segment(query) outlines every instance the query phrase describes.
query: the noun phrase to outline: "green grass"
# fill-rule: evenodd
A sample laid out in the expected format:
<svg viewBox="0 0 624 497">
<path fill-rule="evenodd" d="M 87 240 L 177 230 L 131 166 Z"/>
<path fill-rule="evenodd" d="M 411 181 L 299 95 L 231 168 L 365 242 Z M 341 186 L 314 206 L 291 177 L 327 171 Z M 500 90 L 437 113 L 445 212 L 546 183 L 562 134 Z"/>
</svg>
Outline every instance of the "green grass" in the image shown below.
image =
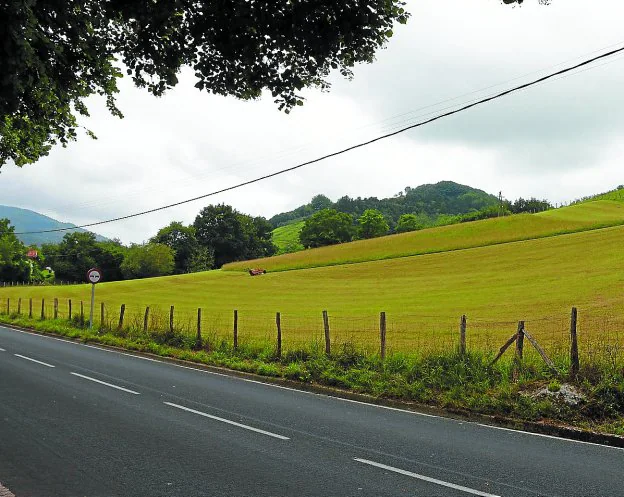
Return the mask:
<svg viewBox="0 0 624 497">
<path fill-rule="evenodd" d="M 269 271 L 279 271 L 380 260 L 449 251 L 552 236 L 565 233 L 572 233 L 604 227 L 624 224 L 624 203 L 611 200 L 600 200 L 534 214 L 525 214 L 432 228 L 419 231 L 382 237 L 370 240 L 364 240 L 282 255 L 270 258 L 234 263 L 224 266 L 224 271 L 243 271 L 250 267 L 261 267 Z"/>
<path fill-rule="evenodd" d="M 624 187 L 619 187 L 615 189 L 601 194 L 588 197 L 581 200 L 580 202 L 589 202 L 599 200 L 609 200 L 613 201 L 624 202 Z"/>
<path fill-rule="evenodd" d="M 304 225 L 304 221 L 299 221 L 276 228 L 272 233 L 272 241 L 278 248 L 277 254 L 282 254 L 300 251 L 304 249 L 299 240 L 299 234 Z"/>
<path fill-rule="evenodd" d="M 126 319 L 142 322 L 145 306 L 152 306 L 153 326 L 167 327 L 169 305 L 175 305 L 176 321 L 193 332 L 197 307 L 203 308 L 203 330 L 231 341 L 232 310 L 239 310 L 239 334 L 241 340 L 273 341 L 275 334 L 275 312 L 281 312 L 285 349 L 322 340 L 321 310 L 329 310 L 332 338 L 336 344 L 351 342 L 370 351 L 378 350 L 379 312 L 386 311 L 388 321 L 388 346 L 391 351 L 451 350 L 457 345 L 459 316 L 468 315 L 468 345 L 471 349 L 492 350 L 498 347 L 515 331 L 517 320 L 527 320 L 527 328 L 552 354 L 566 348 L 569 310 L 574 305 L 580 309 L 581 354 L 610 351 L 621 360 L 624 349 L 624 300 L 622 293 L 624 258 L 624 227 L 611 227 L 581 233 L 439 253 L 339 266 L 273 273 L 254 277 L 236 271 L 215 271 L 159 278 L 98 284 L 96 294 L 96 319 L 99 320 L 99 302 L 105 301 L 109 320 L 114 323 L 122 303 L 127 304 Z M 90 285 L 1 288 L 0 306 L 10 297 L 11 310 L 16 310 L 18 298 L 22 297 L 22 313 L 26 312 L 28 297 L 35 297 L 34 312 L 39 315 L 42 296 L 46 299 L 46 315 L 51 316 L 53 298 L 60 298 L 60 315 L 67 315 L 67 298 L 72 298 L 74 315 L 79 311 L 79 300 L 89 301 Z M 535 216 L 523 216 L 518 219 L 534 220 Z"/>
</svg>

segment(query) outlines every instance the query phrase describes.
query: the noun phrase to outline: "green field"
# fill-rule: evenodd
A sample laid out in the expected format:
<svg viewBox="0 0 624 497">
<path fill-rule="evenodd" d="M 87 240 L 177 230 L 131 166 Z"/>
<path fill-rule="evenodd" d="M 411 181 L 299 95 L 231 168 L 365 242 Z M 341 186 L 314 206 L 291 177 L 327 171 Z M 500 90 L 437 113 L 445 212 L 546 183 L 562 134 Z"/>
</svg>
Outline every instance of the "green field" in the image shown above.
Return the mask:
<svg viewBox="0 0 624 497">
<path fill-rule="evenodd" d="M 457 341 L 457 323 L 462 313 L 468 316 L 468 346 L 495 350 L 514 332 L 518 320 L 526 320 L 528 329 L 551 351 L 567 347 L 568 312 L 573 305 L 579 308 L 582 352 L 589 353 L 589 347 L 624 346 L 624 297 L 622 293 L 624 278 L 624 227 L 618 226 L 577 233 L 467 249 L 339 266 L 273 273 L 255 277 L 236 271 L 218 271 L 123 282 L 104 283 L 97 286 L 97 300 L 106 302 L 108 321 L 115 324 L 120 304 L 127 304 L 127 320 L 140 324 L 145 306 L 151 306 L 153 315 L 162 320 L 154 326 L 166 326 L 168 307 L 175 304 L 176 322 L 192 331 L 198 306 L 203 310 L 203 329 L 221 337 L 231 336 L 232 310 L 238 309 L 241 340 L 272 339 L 275 332 L 275 312 L 281 312 L 285 348 L 320 339 L 322 331 L 321 310 L 329 310 L 333 339 L 337 342 L 350 341 L 373 351 L 377 346 L 379 311 L 386 311 L 388 319 L 388 342 L 390 350 L 409 351 L 452 347 Z M 614 203 L 598 202 L 545 213 L 431 230 L 446 235 L 429 239 L 437 249 L 448 244 L 457 249 L 457 237 L 448 234 L 452 228 L 473 236 L 465 244 L 477 243 L 477 233 L 489 233 L 484 227 L 517 227 L 516 232 L 504 231 L 511 236 L 537 232 L 536 227 L 549 227 L 539 232 L 543 235 L 574 226 L 578 229 L 591 227 L 593 215 L 601 222 L 619 222 L 620 207 Z M 27 298 L 34 297 L 34 314 L 39 315 L 42 296 L 46 298 L 46 315 L 51 316 L 53 298 L 60 298 L 60 316 L 67 317 L 67 298 L 73 299 L 74 315 L 79 307 L 78 300 L 89 301 L 89 285 L 74 286 L 1 288 L 0 295 L 4 304 L 9 297 L 11 310 L 15 312 L 17 299 L 22 297 L 22 313 L 27 309 Z M 427 250 L 421 238 L 428 232 L 418 232 L 421 250 Z"/>
<path fill-rule="evenodd" d="M 299 221 L 276 228 L 272 233 L 272 241 L 278 248 L 277 254 L 284 254 L 299 251 L 304 249 L 299 240 L 299 234 L 304 225 L 304 221 Z"/>
<path fill-rule="evenodd" d="M 547 211 L 536 214 L 524 214 L 433 228 L 407 233 L 387 236 L 369 240 L 364 240 L 314 249 L 268 258 L 229 264 L 223 267 L 225 271 L 245 270 L 250 267 L 261 267 L 269 271 L 279 271 L 371 261 L 456 250 L 538 238 L 624 224 L 624 203 L 611 200 L 600 200 Z"/>
</svg>

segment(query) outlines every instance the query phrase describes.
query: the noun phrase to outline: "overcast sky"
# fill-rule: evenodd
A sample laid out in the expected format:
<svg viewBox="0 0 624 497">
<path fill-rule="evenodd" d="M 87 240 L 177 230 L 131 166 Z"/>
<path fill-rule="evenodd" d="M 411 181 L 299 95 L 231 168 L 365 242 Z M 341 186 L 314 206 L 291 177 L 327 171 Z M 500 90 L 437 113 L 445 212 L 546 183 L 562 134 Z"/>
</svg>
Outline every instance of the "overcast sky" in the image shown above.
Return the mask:
<svg viewBox="0 0 624 497">
<path fill-rule="evenodd" d="M 624 46 L 624 4 L 619 0 L 553 0 L 551 6 L 539 6 L 536 0 L 527 0 L 521 8 L 506 7 L 497 0 L 415 0 L 407 2 L 412 18 L 406 26 L 398 26 L 387 48 L 379 52 L 376 63 L 356 67 L 352 82 L 333 76 L 331 92 L 305 91 L 306 103 L 288 115 L 278 111 L 270 96 L 258 101 L 244 102 L 196 91 L 192 74 L 184 72 L 176 89 L 159 99 L 133 87 L 130 80 L 121 81 L 118 104 L 126 119 L 112 117 L 98 98 L 88 101 L 92 116 L 84 123 L 100 137 L 96 142 L 85 136 L 65 149 L 59 148 L 35 164 L 20 169 L 8 164 L 0 172 L 0 203 L 35 210 L 62 221 L 82 224 L 118 216 L 197 196 L 302 162 L 420 120 L 442 110 L 514 86 L 615 47 Z M 128 242 L 142 242 L 173 220 L 191 223 L 200 209 L 207 204 L 225 202 L 246 213 L 269 217 L 307 202 L 314 194 L 323 193 L 335 200 L 343 195 L 389 197 L 406 187 L 449 179 L 510 198 L 538 196 L 558 203 L 614 188 L 623 183 L 624 131 L 624 56 L 617 56 L 575 75 L 556 80 L 304 169 L 208 199 L 126 221 L 99 226 L 96 232 Z"/>
</svg>

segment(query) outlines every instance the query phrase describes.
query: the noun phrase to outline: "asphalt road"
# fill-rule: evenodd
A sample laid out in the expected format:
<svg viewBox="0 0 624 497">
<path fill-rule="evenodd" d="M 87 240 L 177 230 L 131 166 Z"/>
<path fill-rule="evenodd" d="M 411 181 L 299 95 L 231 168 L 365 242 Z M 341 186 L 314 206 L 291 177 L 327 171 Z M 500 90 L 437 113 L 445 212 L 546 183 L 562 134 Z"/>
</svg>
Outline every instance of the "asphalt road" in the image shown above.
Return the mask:
<svg viewBox="0 0 624 497">
<path fill-rule="evenodd" d="M 170 364 L 0 327 L 0 482 L 18 497 L 127 496 L 272 496 L 424 496 L 429 497 L 514 496 L 624 497 L 624 450 L 491 427 L 322 396 Z"/>
</svg>

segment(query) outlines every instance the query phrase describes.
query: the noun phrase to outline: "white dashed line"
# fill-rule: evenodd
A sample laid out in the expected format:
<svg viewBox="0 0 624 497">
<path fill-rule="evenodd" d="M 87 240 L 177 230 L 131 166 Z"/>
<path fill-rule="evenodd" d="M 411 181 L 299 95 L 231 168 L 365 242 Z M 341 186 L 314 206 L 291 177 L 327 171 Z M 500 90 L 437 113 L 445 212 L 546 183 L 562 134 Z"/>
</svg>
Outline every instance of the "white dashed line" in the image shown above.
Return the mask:
<svg viewBox="0 0 624 497">
<path fill-rule="evenodd" d="M 354 458 L 355 461 L 407 476 L 424 481 L 449 488 L 457 490 L 474 495 L 485 497 L 501 497 L 496 495 L 480 491 L 440 480 L 415 473 L 390 466 L 365 459 Z"/>
<path fill-rule="evenodd" d="M 54 368 L 55 366 L 29 357 L 18 354 L 13 354 L 17 357 L 36 363 L 50 368 Z"/>
<path fill-rule="evenodd" d="M 80 374 L 79 373 L 71 372 L 70 374 L 90 381 L 110 387 L 119 390 L 136 395 L 140 395 L 140 393 L 135 391 L 130 390 L 119 386 L 102 381 L 97 379 Z"/>
<path fill-rule="evenodd" d="M 284 436 L 273 433 L 239 423 L 215 416 L 209 414 L 176 404 L 168 402 L 164 402 L 166 405 L 199 415 L 210 419 L 225 423 L 245 429 L 269 436 L 282 440 L 289 440 L 289 438 Z"/>
</svg>

